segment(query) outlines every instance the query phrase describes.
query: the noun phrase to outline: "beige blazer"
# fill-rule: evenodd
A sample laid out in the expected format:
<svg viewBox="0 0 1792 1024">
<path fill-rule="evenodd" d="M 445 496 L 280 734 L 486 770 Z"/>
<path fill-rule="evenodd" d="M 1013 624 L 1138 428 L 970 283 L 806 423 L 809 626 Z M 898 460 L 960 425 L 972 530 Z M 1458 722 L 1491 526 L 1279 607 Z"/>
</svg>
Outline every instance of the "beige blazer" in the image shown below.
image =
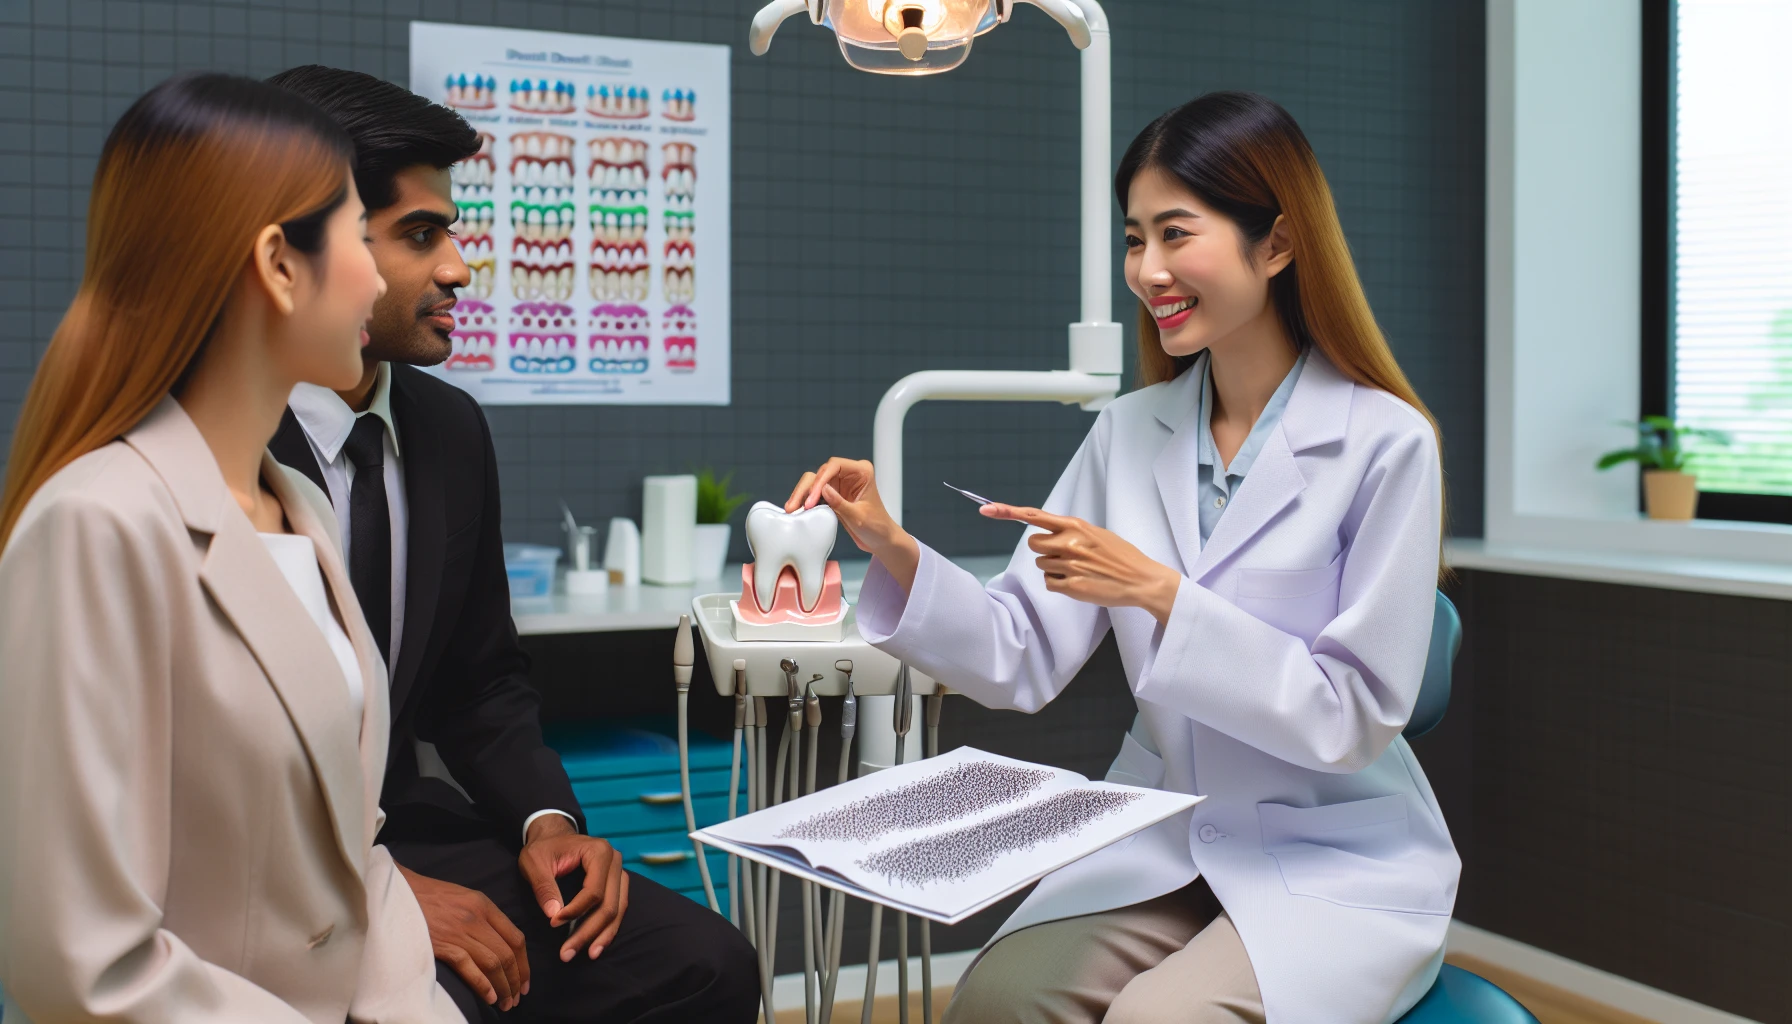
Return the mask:
<svg viewBox="0 0 1792 1024">
<path fill-rule="evenodd" d="M 465 1024 L 436 982 L 431 945 L 416 900 L 384 848 L 375 846 L 389 717 L 385 671 L 344 572 L 328 502 L 306 481 L 265 456 L 262 476 L 280 500 L 293 530 L 313 539 L 327 585 L 359 658 L 365 685 L 364 714 L 355 722 L 341 667 L 226 486 L 206 442 L 177 402 L 168 399 L 125 437 L 73 462 L 31 498 L 0 560 L 0 984 L 6 992 L 5 1024 L 65 1022 L 369 1022 Z"/>
</svg>

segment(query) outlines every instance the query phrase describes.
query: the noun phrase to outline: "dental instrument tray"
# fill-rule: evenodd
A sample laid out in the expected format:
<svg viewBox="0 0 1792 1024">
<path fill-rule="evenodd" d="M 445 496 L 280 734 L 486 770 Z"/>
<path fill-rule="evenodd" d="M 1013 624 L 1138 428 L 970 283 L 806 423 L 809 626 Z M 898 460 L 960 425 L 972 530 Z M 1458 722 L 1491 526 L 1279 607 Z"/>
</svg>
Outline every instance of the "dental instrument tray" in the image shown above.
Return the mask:
<svg viewBox="0 0 1792 1024">
<path fill-rule="evenodd" d="M 731 592 L 697 596 L 692 602 L 692 619 L 699 628 L 715 690 L 725 698 L 734 694 L 735 661 L 744 661 L 748 695 L 760 697 L 785 697 L 788 693 L 788 677 L 779 662 L 790 658 L 797 663 L 800 684 L 813 682 L 816 695 L 841 696 L 847 692 L 849 673 L 840 669 L 835 662 L 849 661 L 851 685 L 859 696 L 890 695 L 896 692 L 900 667 L 897 659 L 871 646 L 857 633 L 855 608 L 844 608 L 843 634 L 840 640 L 786 640 L 779 642 L 737 639 L 734 633 L 736 614 L 731 605 L 740 596 Z M 909 674 L 913 695 L 924 696 L 935 693 L 936 681 L 911 669 Z"/>
</svg>

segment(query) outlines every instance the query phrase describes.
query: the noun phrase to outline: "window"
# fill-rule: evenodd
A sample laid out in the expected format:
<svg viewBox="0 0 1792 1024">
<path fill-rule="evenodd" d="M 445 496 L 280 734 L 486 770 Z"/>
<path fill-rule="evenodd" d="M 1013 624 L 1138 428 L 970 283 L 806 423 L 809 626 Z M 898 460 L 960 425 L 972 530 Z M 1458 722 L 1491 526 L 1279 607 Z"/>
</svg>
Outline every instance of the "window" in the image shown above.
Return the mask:
<svg viewBox="0 0 1792 1024">
<path fill-rule="evenodd" d="M 1732 445 L 1695 447 L 1703 518 L 1792 522 L 1792 59 L 1784 46 L 1792 36 L 1792 4 L 1782 0 L 1644 0 L 1643 355 L 1643 413 L 1669 412 L 1683 422 L 1729 432 Z"/>
</svg>

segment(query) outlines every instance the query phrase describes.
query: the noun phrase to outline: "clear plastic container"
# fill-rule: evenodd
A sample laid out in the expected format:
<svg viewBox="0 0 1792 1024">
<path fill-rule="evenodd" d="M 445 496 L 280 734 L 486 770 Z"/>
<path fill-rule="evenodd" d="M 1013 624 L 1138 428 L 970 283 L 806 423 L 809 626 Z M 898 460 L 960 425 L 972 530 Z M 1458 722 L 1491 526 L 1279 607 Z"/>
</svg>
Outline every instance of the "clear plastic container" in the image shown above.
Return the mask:
<svg viewBox="0 0 1792 1024">
<path fill-rule="evenodd" d="M 557 547 L 536 544 L 506 543 L 503 547 L 505 567 L 509 583 L 510 596 L 514 599 L 543 598 L 550 595 L 557 563 L 562 553 Z"/>
</svg>

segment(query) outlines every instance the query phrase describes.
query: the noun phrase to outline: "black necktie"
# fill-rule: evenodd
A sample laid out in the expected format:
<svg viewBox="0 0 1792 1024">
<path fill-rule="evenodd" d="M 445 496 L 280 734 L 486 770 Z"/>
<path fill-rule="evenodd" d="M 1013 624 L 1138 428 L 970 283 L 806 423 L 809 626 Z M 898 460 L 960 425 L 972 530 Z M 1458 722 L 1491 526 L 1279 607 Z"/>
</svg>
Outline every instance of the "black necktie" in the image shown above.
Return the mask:
<svg viewBox="0 0 1792 1024">
<path fill-rule="evenodd" d="M 377 415 L 360 415 L 343 449 L 356 470 L 350 493 L 350 577 L 363 612 L 383 660 L 389 656 L 391 608 L 391 544 L 389 510 L 383 470 L 384 423 Z"/>
</svg>

